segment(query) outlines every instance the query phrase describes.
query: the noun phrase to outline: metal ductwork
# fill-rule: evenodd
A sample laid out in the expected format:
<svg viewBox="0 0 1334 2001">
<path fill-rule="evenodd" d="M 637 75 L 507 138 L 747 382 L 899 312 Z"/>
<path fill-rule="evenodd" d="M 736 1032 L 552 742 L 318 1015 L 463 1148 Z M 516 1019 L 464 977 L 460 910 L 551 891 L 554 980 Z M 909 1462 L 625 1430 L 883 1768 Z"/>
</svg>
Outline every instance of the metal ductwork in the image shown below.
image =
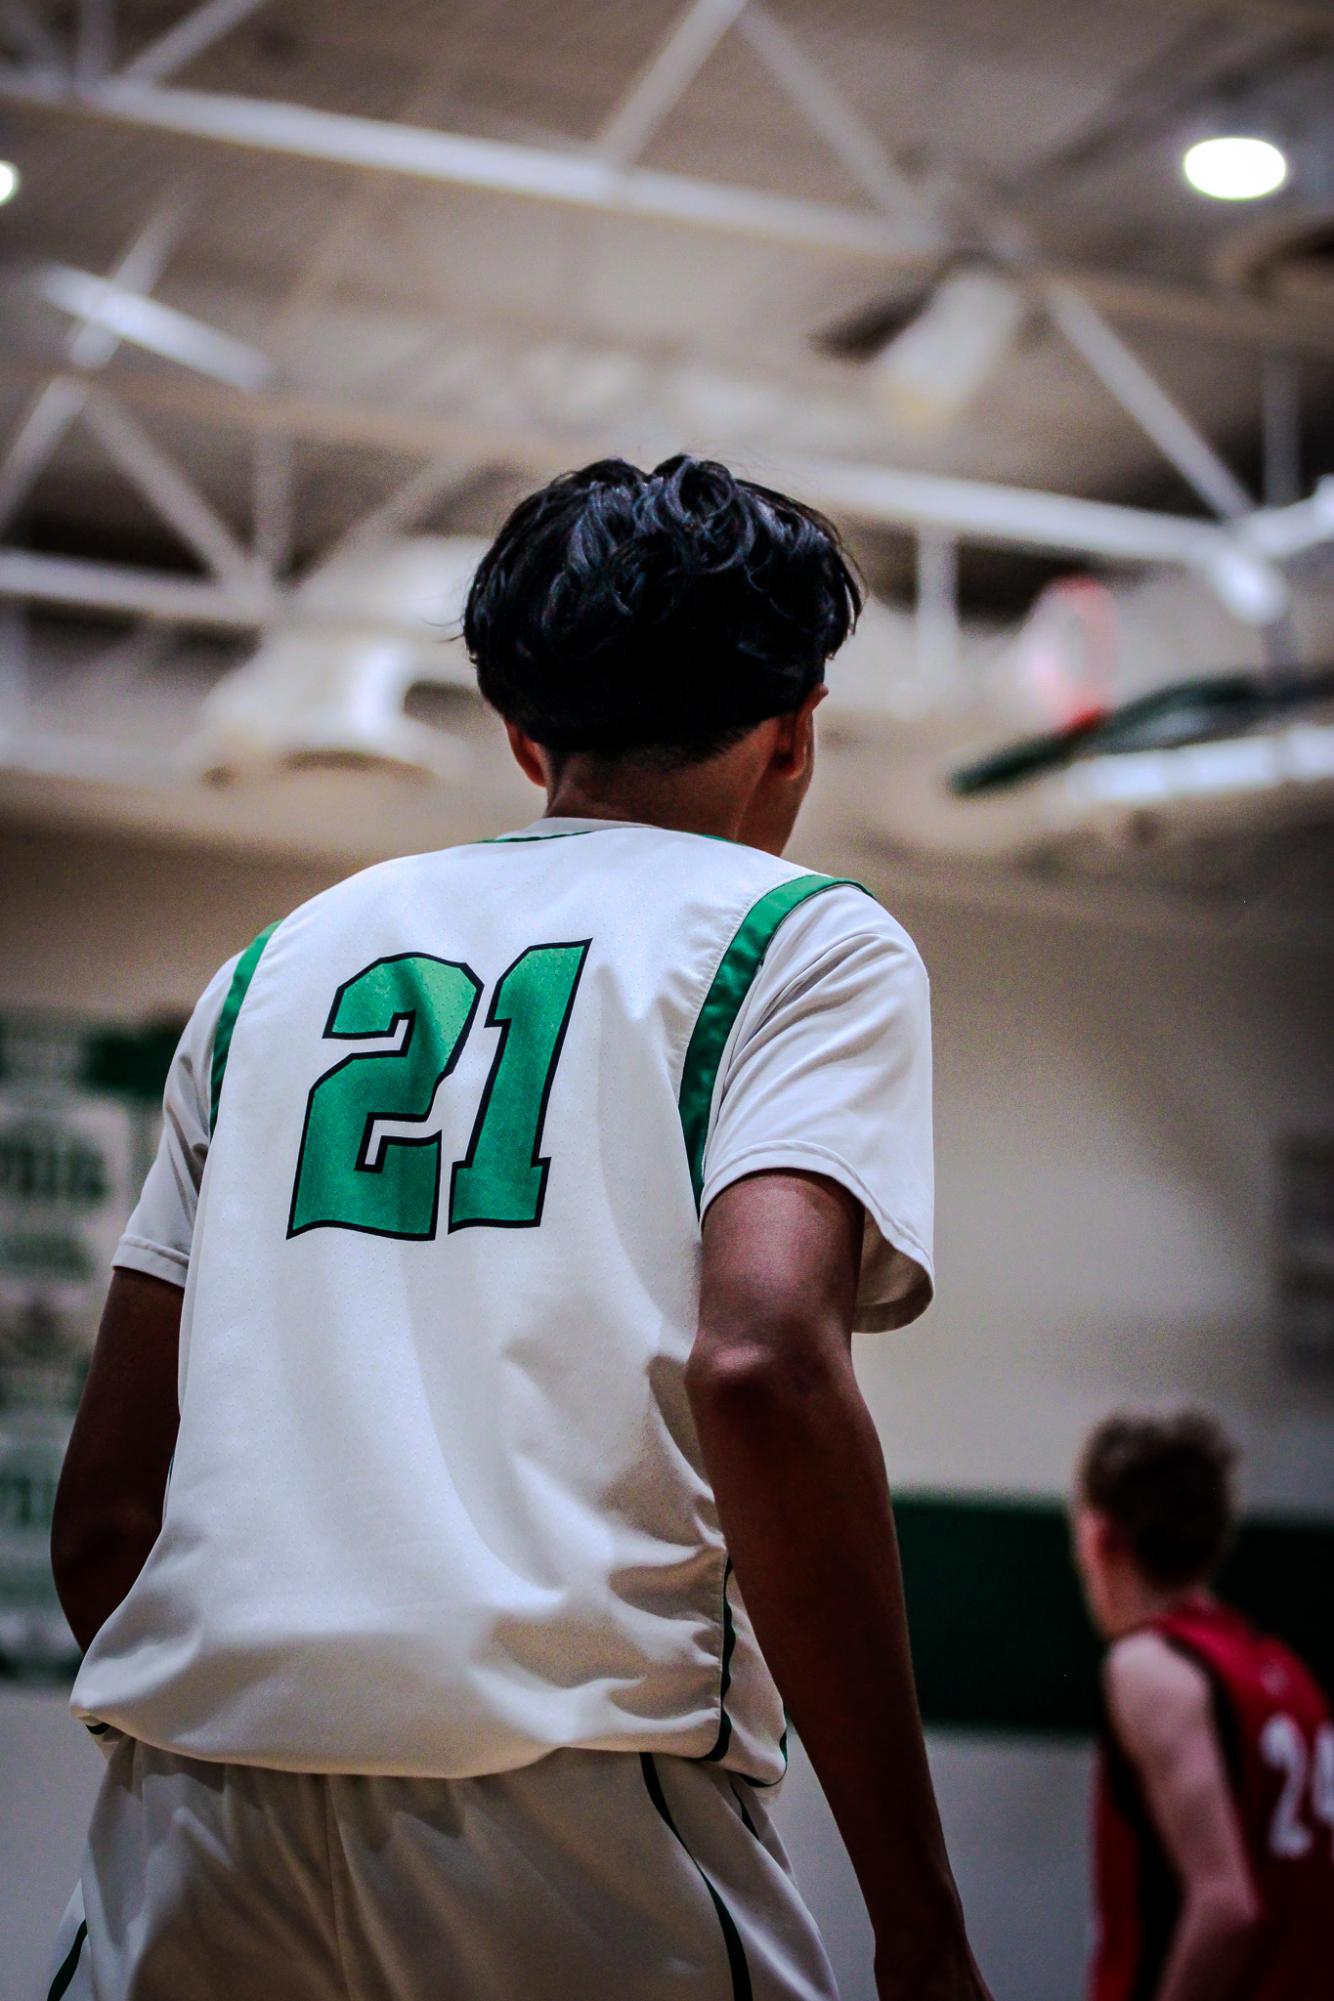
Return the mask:
<svg viewBox="0 0 1334 2001">
<path fill-rule="evenodd" d="M 204 700 L 198 729 L 182 753 L 189 767 L 216 784 L 310 767 L 376 768 L 435 782 L 461 777 L 472 761 L 467 747 L 442 729 L 412 719 L 404 712 L 409 689 L 426 682 L 466 688 L 472 682 L 459 631 L 468 583 L 487 544 L 476 537 L 417 537 L 345 549 L 298 585 L 279 622 L 265 632 L 257 653 L 222 679 Z"/>
</svg>

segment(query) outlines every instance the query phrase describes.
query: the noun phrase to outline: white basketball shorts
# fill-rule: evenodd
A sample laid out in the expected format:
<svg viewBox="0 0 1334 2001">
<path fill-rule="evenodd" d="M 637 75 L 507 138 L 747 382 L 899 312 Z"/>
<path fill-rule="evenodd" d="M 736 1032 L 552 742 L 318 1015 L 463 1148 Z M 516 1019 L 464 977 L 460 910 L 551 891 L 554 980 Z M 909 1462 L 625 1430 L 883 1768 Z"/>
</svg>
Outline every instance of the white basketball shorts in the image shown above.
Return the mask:
<svg viewBox="0 0 1334 2001">
<path fill-rule="evenodd" d="M 189 1760 L 124 1738 L 111 1747 L 78 1886 L 57 1938 L 49 2001 L 835 2001 L 826 1954 L 757 1791 L 713 1766 L 662 1756 L 563 1750 L 518 1771 L 457 1781 L 302 1774 Z"/>
</svg>

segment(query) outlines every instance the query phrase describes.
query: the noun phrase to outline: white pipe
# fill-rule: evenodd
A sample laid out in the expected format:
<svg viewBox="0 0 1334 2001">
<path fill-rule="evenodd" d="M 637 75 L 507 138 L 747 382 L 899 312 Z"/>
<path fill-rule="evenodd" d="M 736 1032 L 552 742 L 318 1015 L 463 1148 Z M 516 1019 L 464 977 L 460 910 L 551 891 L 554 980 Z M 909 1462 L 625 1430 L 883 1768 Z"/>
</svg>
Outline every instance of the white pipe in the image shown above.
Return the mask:
<svg viewBox="0 0 1334 2001">
<path fill-rule="evenodd" d="M 595 148 L 608 160 L 624 167 L 636 158 L 673 109 L 746 4 L 746 0 L 691 0 L 652 58 L 598 133 Z"/>
<path fill-rule="evenodd" d="M 49 263 L 39 268 L 36 282 L 43 296 L 61 310 L 122 340 L 239 389 L 259 388 L 274 377 L 273 365 L 261 351 L 189 315 L 122 285 L 63 264 Z"/>
<path fill-rule="evenodd" d="M 160 81 L 182 68 L 232 29 L 257 11 L 266 0 L 206 0 L 162 34 L 121 69 L 121 76 L 144 82 Z"/>
<path fill-rule="evenodd" d="M 149 621 L 223 630 L 250 631 L 263 624 L 275 608 L 275 595 L 252 586 L 245 591 L 226 585 L 124 566 L 10 549 L 0 549 L 0 596 L 141 617 Z"/>
<path fill-rule="evenodd" d="M 819 458 L 764 456 L 759 474 L 769 483 L 790 486 L 829 509 L 863 520 L 922 529 L 936 529 L 972 540 L 1079 551 L 1104 558 L 1154 564 L 1206 565 L 1230 546 L 1226 532 L 1212 523 L 1031 489 Z"/>
<path fill-rule="evenodd" d="M 82 380 L 58 377 L 41 388 L 26 409 L 8 443 L 0 467 L 0 534 L 12 519 L 83 406 L 88 391 Z"/>
<path fill-rule="evenodd" d="M 96 392 L 88 398 L 82 416 L 120 468 L 162 517 L 219 577 L 244 584 L 253 575 L 253 561 L 206 498 L 145 431 L 137 419 L 106 395 Z"/>
<path fill-rule="evenodd" d="M 785 27 L 770 11 L 755 0 L 740 19 L 739 30 L 788 96 L 878 208 L 895 217 L 907 213 L 930 216 L 932 203 L 899 171 L 879 141 Z"/>
<path fill-rule="evenodd" d="M 1052 320 L 1095 375 L 1208 506 L 1225 519 L 1235 519 L 1252 512 L 1254 501 L 1213 447 L 1087 299 L 1066 284 L 1050 284 L 1043 289 L 1044 302 Z"/>
<path fill-rule="evenodd" d="M 0 67 L 0 99 L 89 114 L 113 122 L 251 149 L 452 185 L 461 185 L 595 211 L 621 213 L 762 238 L 795 246 L 875 257 L 935 257 L 945 246 L 939 229 L 908 217 L 892 226 L 878 215 L 637 168 L 623 170 L 602 159 L 320 110 L 296 104 L 145 85 L 113 78 L 75 93 L 47 75 Z"/>
</svg>

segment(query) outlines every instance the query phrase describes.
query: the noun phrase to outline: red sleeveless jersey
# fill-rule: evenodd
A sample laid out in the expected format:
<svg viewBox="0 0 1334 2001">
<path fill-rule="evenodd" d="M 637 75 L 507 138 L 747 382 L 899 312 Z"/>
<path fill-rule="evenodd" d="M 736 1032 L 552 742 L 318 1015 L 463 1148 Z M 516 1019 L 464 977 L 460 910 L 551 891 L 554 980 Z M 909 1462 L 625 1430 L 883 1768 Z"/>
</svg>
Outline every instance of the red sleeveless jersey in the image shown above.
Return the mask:
<svg viewBox="0 0 1334 2001">
<path fill-rule="evenodd" d="M 1303 1663 L 1279 1642 L 1256 1631 L 1238 1614 L 1213 1602 L 1191 1602 L 1146 1623 L 1205 1673 L 1212 1691 L 1215 1726 L 1262 1916 L 1244 2001 L 1318 2001 L 1334 1995 L 1334 1729 L 1324 1697 Z M 1139 1773 L 1104 1718 L 1095 1811 L 1095 1872 L 1098 1933 L 1090 2001 L 1155 2001 L 1182 1905 L 1177 1880 L 1149 1813 Z"/>
</svg>

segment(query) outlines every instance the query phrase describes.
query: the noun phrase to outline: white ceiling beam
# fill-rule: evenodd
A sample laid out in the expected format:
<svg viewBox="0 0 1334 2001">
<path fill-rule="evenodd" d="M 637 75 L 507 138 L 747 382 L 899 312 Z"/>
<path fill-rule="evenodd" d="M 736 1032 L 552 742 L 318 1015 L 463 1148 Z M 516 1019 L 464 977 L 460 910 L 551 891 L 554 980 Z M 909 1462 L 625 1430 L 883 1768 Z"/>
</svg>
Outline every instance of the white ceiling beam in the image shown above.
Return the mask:
<svg viewBox="0 0 1334 2001">
<path fill-rule="evenodd" d="M 638 168 L 620 170 L 601 158 L 422 128 L 273 101 L 140 84 L 113 78 L 74 94 L 46 75 L 0 67 L 0 99 L 246 149 L 508 195 L 598 212 L 616 213 L 754 237 L 779 243 L 874 257 L 938 252 L 938 235 L 917 222 L 892 226 L 876 215 Z"/>
<path fill-rule="evenodd" d="M 1113 397 L 1210 508 L 1226 520 L 1252 512 L 1254 502 L 1209 441 L 1092 304 L 1069 283 L 1047 283 L 1041 292 L 1049 317 Z M 944 224 L 928 191 L 899 173 L 889 155 L 846 98 L 787 30 L 756 0 L 740 22 L 740 29 L 810 123 L 877 204 L 892 213 L 908 208 Z M 989 224 L 987 233 L 1003 263 L 1009 245 L 1033 255 L 1020 223 L 998 219 Z"/>
<path fill-rule="evenodd" d="M 1237 531 L 1247 546 L 1260 556 L 1274 562 L 1285 562 L 1334 540 L 1334 475 L 1326 475 L 1318 483 L 1310 498 L 1292 504 L 1261 509 L 1239 524 Z"/>
<path fill-rule="evenodd" d="M 297 610 L 303 624 L 331 632 L 364 631 L 365 620 L 321 611 L 300 603 L 293 593 L 252 582 L 249 588 L 129 565 L 41 553 L 0 546 L 0 598 L 136 619 L 148 625 L 247 633 L 262 629 L 287 610 Z M 420 620 L 394 621 L 386 618 L 375 621 L 382 630 L 428 646 L 438 643 L 438 633 Z"/>
<path fill-rule="evenodd" d="M 268 346 L 281 352 L 295 325 L 334 290 L 347 273 L 356 270 L 360 245 L 393 196 L 393 184 L 365 175 L 352 182 L 324 216 L 292 272 L 285 274 L 281 299 L 267 324 Z M 399 107 L 399 115 L 406 123 L 419 123 L 431 110 L 440 111 L 441 85 L 433 66 L 429 78 L 419 78 Z M 443 36 L 443 47 L 459 53 L 460 36 L 456 33 Z M 475 7 L 486 8 L 487 0 L 474 0 Z"/>
<path fill-rule="evenodd" d="M 757 476 L 790 487 L 845 517 L 890 527 L 935 529 L 974 541 L 1074 551 L 1115 562 L 1210 564 L 1234 545 L 1224 527 L 1190 518 L 1024 488 L 825 458 L 787 455 L 750 448 Z M 503 424 L 271 391 L 243 397 L 201 381 L 172 381 L 120 375 L 115 390 L 124 416 L 129 406 L 255 432 L 276 432 L 395 451 L 419 460 L 423 452 L 465 463 L 493 462 L 548 476 L 604 453 L 614 442 L 601 432 L 562 433 L 537 425 Z M 0 382 L 31 375 L 21 364 L 0 363 Z M 729 456 L 744 467 L 748 453 L 740 448 Z"/>
<path fill-rule="evenodd" d="M 0 463 L 0 535 L 4 531 L 84 407 L 86 385 L 70 377 L 43 385 L 27 407 Z M 161 204 L 130 244 L 107 279 L 94 281 L 100 293 L 102 288 L 124 286 L 139 290 L 151 289 L 159 277 L 185 219 L 187 202 L 179 195 Z M 115 352 L 121 337 L 80 309 L 64 341 L 69 362 L 83 371 L 99 371 Z"/>
<path fill-rule="evenodd" d="M 1252 512 L 1255 504 L 1248 492 L 1204 435 L 1099 313 L 1077 290 L 1065 285 L 1049 285 L 1043 288 L 1043 302 L 1050 319 L 1099 380 L 1206 504 L 1224 519 L 1237 519 Z"/>
<path fill-rule="evenodd" d="M 247 592 L 228 585 L 127 566 L 0 548 L 0 596 L 205 629 L 249 631 L 263 625 L 274 609 L 273 595 L 253 587 Z"/>
<path fill-rule="evenodd" d="M 239 24 L 257 12 L 267 0 L 206 0 L 150 44 L 122 68 L 120 75 L 142 82 L 158 82 L 176 73 Z"/>
<path fill-rule="evenodd" d="M 256 435 L 273 433 L 399 454 L 415 465 L 425 456 L 512 465 L 536 472 L 557 472 L 574 463 L 569 453 L 599 449 L 606 441 L 601 435 L 578 435 L 466 415 L 443 414 L 427 408 L 367 402 L 277 388 L 243 395 L 206 380 L 126 368 L 116 374 L 115 393 L 121 404 L 145 414 L 188 419 Z M 0 386 L 36 390 L 52 378 L 52 367 L 0 352 Z M 77 377 L 92 387 L 96 377 Z"/>
<path fill-rule="evenodd" d="M 748 0 L 688 0 L 688 4 L 625 96 L 602 125 L 594 142 L 596 152 L 617 166 L 627 166 L 637 158 L 682 97 L 721 40 L 745 8 Z"/>
<path fill-rule="evenodd" d="M 797 108 L 878 208 L 895 217 L 907 213 L 930 216 L 930 204 L 923 192 L 896 168 L 888 152 L 784 25 L 767 8 L 754 0 L 739 21 L 739 31 Z"/>
<path fill-rule="evenodd" d="M 87 391 L 82 380 L 59 377 L 40 388 L 27 406 L 0 462 L 0 534 L 14 517 L 83 406 Z"/>
<path fill-rule="evenodd" d="M 1274 560 L 1334 537 L 1334 486 L 1294 509 L 1259 510 L 1235 526 L 1026 488 L 826 458 L 785 455 L 751 446 L 756 477 L 790 485 L 842 516 L 875 525 L 938 531 L 974 541 L 1076 552 L 1111 561 L 1209 566 L 1240 544 Z M 420 463 L 423 455 L 464 464 L 492 463 L 548 476 L 614 449 L 617 441 L 601 431 L 561 432 L 548 428 L 274 390 L 242 395 L 201 380 L 126 373 L 115 384 L 119 405 L 245 432 L 326 441 L 397 453 Z M 0 358 L 0 384 L 33 388 L 48 379 L 31 364 Z M 746 447 L 728 454 L 739 465 L 747 461 Z"/>
<path fill-rule="evenodd" d="M 184 191 L 178 189 L 172 196 L 160 203 L 111 269 L 98 283 L 108 289 L 123 289 L 146 297 L 157 284 L 188 220 L 189 200 Z M 70 362 L 81 369 L 100 369 L 111 359 L 120 343 L 120 336 L 95 317 L 80 311 L 67 337 L 66 350 Z"/>
<path fill-rule="evenodd" d="M 264 626 L 288 595 L 252 575 L 237 584 L 193 579 L 149 569 L 0 548 L 0 596 L 197 628 L 248 631 Z M 964 514 L 983 540 L 1009 540 L 986 512 L 988 505 L 1004 509 L 1007 526 L 1038 546 L 1074 547 L 1074 535 L 1094 528 L 1091 518 L 1079 511 L 1097 506 L 1039 493 L 1024 496 L 1033 511 L 1016 523 L 1009 514 L 1014 491 L 998 487 L 961 496 L 967 504 L 952 508 L 943 488 L 973 485 L 908 475 L 912 489 L 889 488 L 896 475 L 798 461 L 778 469 L 766 461 L 766 478 L 779 478 L 826 506 L 865 518 L 883 519 L 887 508 L 897 523 L 948 536 Z M 1141 517 L 1135 536 L 1126 534 L 1123 518 L 1135 510 L 1103 509 L 1099 539 L 1107 546 L 1098 552 L 1130 559 L 1207 566 L 1229 542 L 1225 530 L 1200 526 L 1200 540 L 1169 549 L 1155 539 L 1152 556 L 1146 552 L 1148 517 Z M 1303 513 L 1304 518 L 1291 524 L 1303 548 L 1334 535 L 1334 497 L 1318 521 L 1305 514 L 1313 503 L 1252 517 L 1276 555 L 1287 541 L 1285 515 Z M 1055 522 L 1041 518 L 1048 507 L 1061 511 Z M 958 529 L 967 539 L 968 523 Z"/>
<path fill-rule="evenodd" d="M 82 414 L 84 421 L 99 439 L 114 462 L 168 524 L 219 578 L 248 585 L 256 572 L 253 561 L 207 499 L 128 411 L 102 391 L 89 395 Z"/>
<path fill-rule="evenodd" d="M 906 216 L 894 220 L 853 208 L 789 198 L 637 168 L 619 171 L 595 157 L 429 130 L 275 102 L 141 85 L 116 79 L 77 92 L 40 70 L 0 66 L 0 99 L 71 115 L 444 185 L 463 186 L 596 212 L 628 215 L 867 260 L 879 271 L 932 269 L 953 244 L 936 225 Z M 1328 316 L 1290 301 L 1279 306 L 1242 293 L 1224 294 L 1125 273 L 1038 263 L 1029 275 L 1071 284 L 1115 318 L 1236 344 L 1268 346 L 1334 357 L 1334 331 Z"/>
<path fill-rule="evenodd" d="M 116 342 L 127 342 L 238 389 L 257 389 L 272 381 L 275 371 L 270 359 L 254 347 L 194 317 L 118 283 L 63 264 L 46 263 L 35 274 L 36 287 L 49 302 L 84 323 L 114 336 Z"/>
<path fill-rule="evenodd" d="M 434 460 L 419 468 L 377 505 L 345 528 L 317 558 L 317 567 L 323 569 L 351 551 L 416 526 L 423 514 L 440 500 L 471 485 L 476 469 L 453 460 Z"/>
<path fill-rule="evenodd" d="M 1008 485 L 829 459 L 765 453 L 761 462 L 766 483 L 790 487 L 833 513 L 883 525 L 939 532 L 971 541 L 1080 552 L 1106 561 L 1207 567 L 1229 547 L 1226 531 L 1210 522 Z M 745 453 L 733 453 L 733 463 L 744 463 Z"/>
</svg>

